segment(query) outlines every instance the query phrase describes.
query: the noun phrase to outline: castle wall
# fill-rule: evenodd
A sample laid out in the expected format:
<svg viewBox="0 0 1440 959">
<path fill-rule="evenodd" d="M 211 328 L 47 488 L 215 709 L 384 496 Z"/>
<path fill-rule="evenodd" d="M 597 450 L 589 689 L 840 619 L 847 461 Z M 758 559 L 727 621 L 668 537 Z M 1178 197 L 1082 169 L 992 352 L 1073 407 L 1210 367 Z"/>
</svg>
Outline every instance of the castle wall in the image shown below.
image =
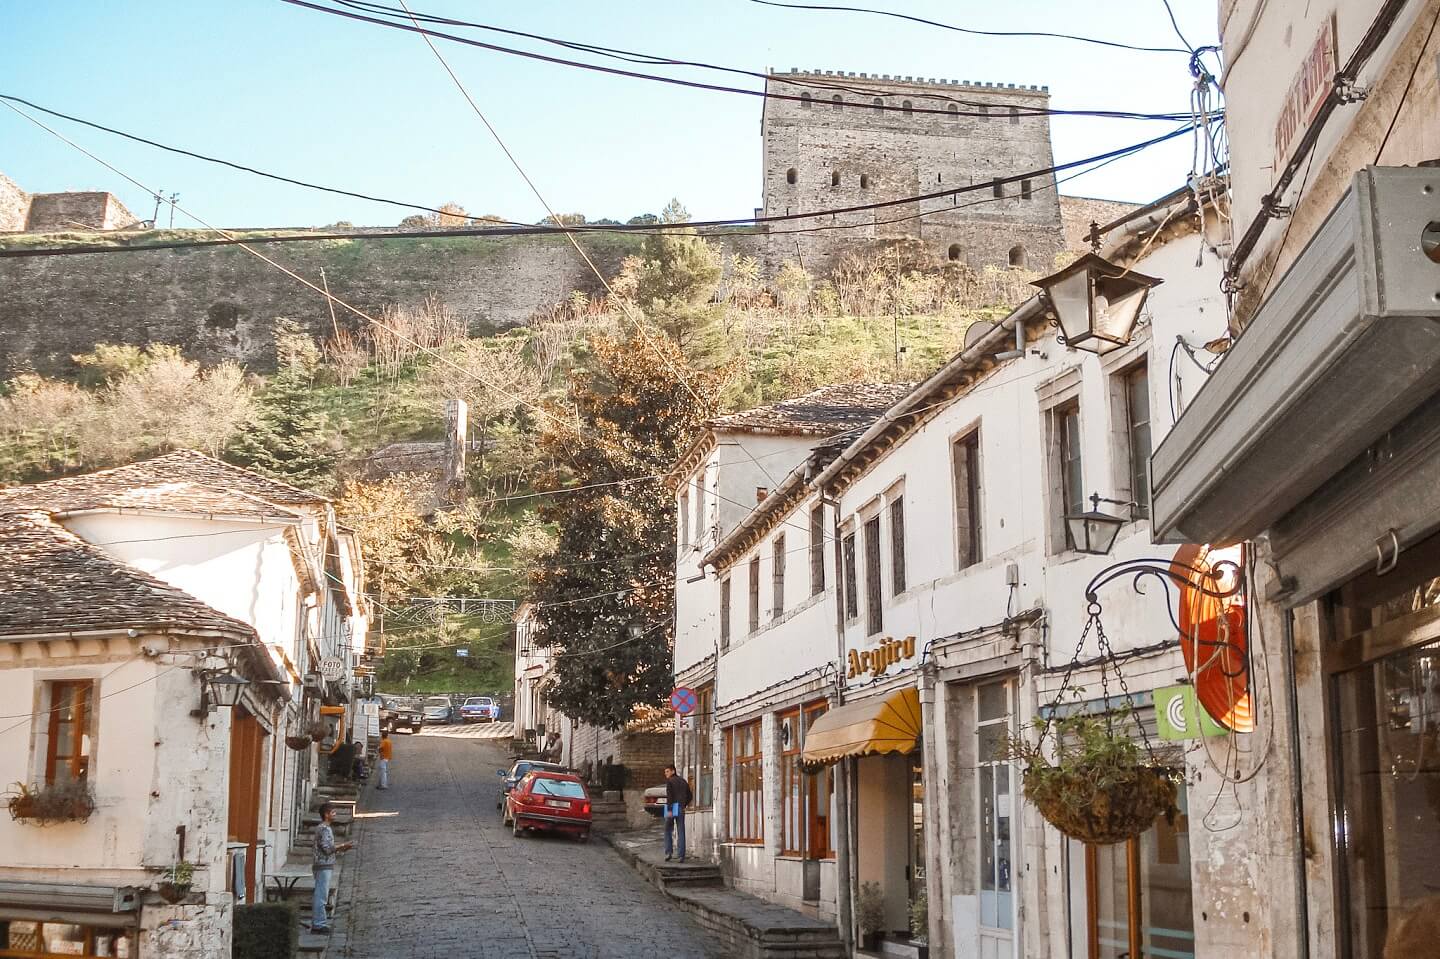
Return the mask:
<svg viewBox="0 0 1440 959">
<path fill-rule="evenodd" d="M 994 187 L 993 180 L 1053 165 L 1048 116 L 1023 116 L 1023 111 L 1048 107 L 1048 90 L 1034 88 L 792 71 L 769 77 L 762 125 L 765 215 L 781 216 L 876 203 L 979 185 L 980 190 L 876 209 L 770 225 L 773 251 L 787 258 L 803 258 L 814 272 L 826 272 L 840 252 L 878 238 L 917 237 L 940 259 L 962 260 L 974 267 L 1012 265 L 1012 250 L 1026 265 L 1048 266 L 1061 248 L 1059 201 L 1052 174 Z"/>
<path fill-rule="evenodd" d="M 49 373 L 68 371 L 70 355 L 90 350 L 99 342 L 180 345 L 188 356 L 210 364 L 229 359 L 262 368 L 273 363 L 272 325 L 278 316 L 294 319 L 317 335 L 328 334 L 332 323 L 325 299 L 238 247 L 206 248 L 0 259 L 0 375 L 28 369 Z M 322 241 L 261 246 L 265 255 L 318 285 L 322 268 L 332 294 L 374 315 L 386 305 L 416 305 L 432 294 L 457 311 L 478 334 L 524 323 L 534 310 L 560 302 L 573 291 L 600 292 L 598 281 L 562 235 L 508 238 L 462 237 L 418 240 Z M 583 237 L 581 243 L 607 277 L 615 275 L 624 256 L 638 249 L 640 237 L 606 234 Z M 364 322 L 340 309 L 339 321 L 355 329 Z"/>
<path fill-rule="evenodd" d="M 25 226 L 26 232 L 60 232 L 80 230 L 113 230 L 133 225 L 139 222 L 113 195 L 103 192 L 67 192 L 57 193 L 33 194 L 30 198 L 29 211 Z"/>
</svg>

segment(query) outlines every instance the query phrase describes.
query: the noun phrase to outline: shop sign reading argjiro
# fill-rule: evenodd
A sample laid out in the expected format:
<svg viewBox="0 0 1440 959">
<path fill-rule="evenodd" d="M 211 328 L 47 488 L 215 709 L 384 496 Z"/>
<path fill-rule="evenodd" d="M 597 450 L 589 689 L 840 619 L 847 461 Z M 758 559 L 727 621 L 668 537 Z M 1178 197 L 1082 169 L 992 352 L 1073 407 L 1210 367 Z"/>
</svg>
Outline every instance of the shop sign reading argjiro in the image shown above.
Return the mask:
<svg viewBox="0 0 1440 959">
<path fill-rule="evenodd" d="M 847 679 L 852 679 L 867 673 L 876 678 L 883 676 L 890 666 L 896 663 L 914 659 L 916 652 L 916 640 L 914 636 L 908 636 L 904 640 L 884 639 L 874 650 L 849 650 Z"/>
</svg>

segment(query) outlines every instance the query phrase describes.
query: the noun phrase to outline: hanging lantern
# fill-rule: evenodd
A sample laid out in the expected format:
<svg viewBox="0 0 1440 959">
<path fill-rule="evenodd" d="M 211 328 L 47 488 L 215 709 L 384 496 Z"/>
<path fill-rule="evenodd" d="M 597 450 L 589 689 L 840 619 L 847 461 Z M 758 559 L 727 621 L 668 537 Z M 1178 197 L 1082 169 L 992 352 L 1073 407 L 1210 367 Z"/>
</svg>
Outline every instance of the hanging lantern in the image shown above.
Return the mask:
<svg viewBox="0 0 1440 959">
<path fill-rule="evenodd" d="M 1128 344 L 1149 290 L 1163 281 L 1116 265 L 1092 253 L 1086 253 L 1061 271 L 1031 283 L 1043 291 L 1060 325 L 1064 345 L 1094 353 L 1103 354 Z"/>
<path fill-rule="evenodd" d="M 1083 513 L 1066 515 L 1065 519 L 1073 548 L 1078 552 L 1097 555 L 1107 555 L 1126 520 L 1098 510 L 1099 496 L 1092 496 L 1092 509 Z"/>
<path fill-rule="evenodd" d="M 222 673 L 209 677 L 208 686 L 211 699 L 216 706 L 230 708 L 237 705 L 245 687 L 249 685 L 249 681 L 231 673 Z"/>
</svg>

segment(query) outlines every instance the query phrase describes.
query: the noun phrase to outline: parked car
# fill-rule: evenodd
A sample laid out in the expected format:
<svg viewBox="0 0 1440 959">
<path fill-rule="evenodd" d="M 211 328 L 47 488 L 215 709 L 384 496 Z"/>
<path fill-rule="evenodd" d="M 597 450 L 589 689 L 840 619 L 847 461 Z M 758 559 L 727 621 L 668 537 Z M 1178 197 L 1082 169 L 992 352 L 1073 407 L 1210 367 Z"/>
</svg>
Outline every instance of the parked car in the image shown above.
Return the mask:
<svg viewBox="0 0 1440 959">
<path fill-rule="evenodd" d="M 413 733 L 418 733 L 423 723 L 421 711 L 410 701 L 397 697 L 381 696 L 380 721 L 381 730 L 393 732 L 402 728 L 407 728 Z"/>
<path fill-rule="evenodd" d="M 565 765 L 534 760 L 517 760 L 509 770 L 503 769 L 497 770 L 497 774 L 502 780 L 502 793 L 496 808 L 502 809 L 502 820 L 509 823 L 508 812 L 504 802 L 508 794 L 530 771 L 541 771 L 557 773 L 569 773 Z"/>
<path fill-rule="evenodd" d="M 452 722 L 454 717 L 454 707 L 448 696 L 431 696 L 425 700 L 423 710 L 423 719 L 426 724 L 448 724 Z"/>
<path fill-rule="evenodd" d="M 666 786 L 661 785 L 645 789 L 643 796 L 643 807 L 645 812 L 654 817 L 659 818 L 663 817 L 667 791 Z"/>
<path fill-rule="evenodd" d="M 551 831 L 575 836 L 581 843 L 589 840 L 592 822 L 591 801 L 584 783 L 573 774 L 531 770 L 506 797 L 508 820 L 512 825 L 514 836 L 519 837 L 532 830 Z"/>
<path fill-rule="evenodd" d="M 460 716 L 465 723 L 478 722 L 494 722 L 500 720 L 500 707 L 492 697 L 470 697 L 465 700 L 460 709 Z"/>
</svg>

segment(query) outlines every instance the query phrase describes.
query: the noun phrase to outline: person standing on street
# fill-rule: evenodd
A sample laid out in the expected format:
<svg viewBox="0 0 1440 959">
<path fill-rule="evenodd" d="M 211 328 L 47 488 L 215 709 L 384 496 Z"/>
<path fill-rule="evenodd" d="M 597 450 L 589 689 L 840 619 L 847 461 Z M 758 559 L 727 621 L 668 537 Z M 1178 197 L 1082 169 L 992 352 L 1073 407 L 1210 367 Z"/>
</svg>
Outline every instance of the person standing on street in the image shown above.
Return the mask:
<svg viewBox="0 0 1440 959">
<path fill-rule="evenodd" d="M 377 789 L 389 789 L 389 768 L 393 750 L 393 745 L 388 732 L 382 732 L 377 750 L 378 762 L 378 782 Z"/>
<path fill-rule="evenodd" d="M 320 810 L 321 820 L 314 832 L 313 862 L 312 871 L 315 881 L 312 903 L 311 932 L 326 935 L 332 931 L 327 910 L 329 894 L 338 855 L 354 847 L 352 841 L 336 845 L 332 825 L 337 809 L 331 803 L 324 803 Z"/>
<path fill-rule="evenodd" d="M 685 817 L 685 810 L 692 801 L 692 793 L 688 782 L 678 775 L 676 768 L 669 764 L 665 769 L 666 806 L 664 811 L 665 825 L 664 849 L 666 862 L 676 858 L 681 862 L 686 860 Z M 678 841 L 672 844 L 672 833 L 678 829 Z"/>
</svg>

